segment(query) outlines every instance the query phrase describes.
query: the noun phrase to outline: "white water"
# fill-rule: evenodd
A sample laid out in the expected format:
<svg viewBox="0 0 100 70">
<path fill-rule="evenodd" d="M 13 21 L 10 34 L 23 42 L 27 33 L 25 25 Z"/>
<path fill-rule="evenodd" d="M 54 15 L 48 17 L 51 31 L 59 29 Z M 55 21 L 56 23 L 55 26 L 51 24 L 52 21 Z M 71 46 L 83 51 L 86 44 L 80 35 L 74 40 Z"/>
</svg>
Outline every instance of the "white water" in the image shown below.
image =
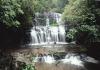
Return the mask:
<svg viewBox="0 0 100 70">
<path fill-rule="evenodd" d="M 83 66 L 83 62 L 81 61 L 79 56 L 75 56 L 75 54 L 67 54 L 64 59 L 60 60 L 64 63 L 68 63 L 79 66 Z"/>
<path fill-rule="evenodd" d="M 58 26 L 50 26 L 49 22 L 50 23 L 48 16 L 46 19 L 46 26 L 34 26 L 31 30 L 31 36 L 32 42 L 31 40 L 31 45 L 35 45 L 46 44 L 51 44 L 64 43 L 65 45 L 65 27 L 62 25 L 60 25 L 61 18 L 61 14 L 58 14 L 58 16 L 60 17 L 56 18 L 56 23 L 57 21 Z M 56 14 L 56 16 L 57 16 L 57 15 Z"/>
<path fill-rule="evenodd" d="M 100 61 L 96 60 L 93 58 L 82 54 L 80 55 L 72 53 L 68 53 L 68 55 L 67 53 L 64 59 L 56 60 L 55 59 L 53 55 L 52 56 L 48 55 L 42 55 L 35 57 L 34 62 L 37 62 L 35 63 L 39 62 L 51 64 L 53 63 L 56 64 L 61 63 L 65 64 L 69 64 L 77 66 L 81 67 L 79 66 L 84 67 L 84 64 L 89 62 L 90 63 L 98 64 L 99 62 Z"/>
<path fill-rule="evenodd" d="M 34 62 L 43 62 L 51 64 L 55 62 L 55 61 L 54 57 L 49 55 L 44 55 L 46 56 L 39 56 L 35 57 Z"/>
</svg>

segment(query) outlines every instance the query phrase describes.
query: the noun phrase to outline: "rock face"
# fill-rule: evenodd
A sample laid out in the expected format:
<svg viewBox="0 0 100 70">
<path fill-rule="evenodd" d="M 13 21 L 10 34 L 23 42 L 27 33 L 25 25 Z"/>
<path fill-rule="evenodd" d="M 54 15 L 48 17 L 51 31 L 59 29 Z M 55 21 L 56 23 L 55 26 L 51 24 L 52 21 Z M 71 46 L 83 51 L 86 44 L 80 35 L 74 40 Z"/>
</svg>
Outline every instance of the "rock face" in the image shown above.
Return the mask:
<svg viewBox="0 0 100 70">
<path fill-rule="evenodd" d="M 6 50 L 0 49 L 0 70 L 22 70 L 22 67 L 28 64 L 31 64 L 31 59 L 29 59 L 33 56 L 32 55 L 27 48 L 27 50 L 22 49 L 24 50 L 23 51 L 19 50 L 20 51 L 16 50 L 18 51 L 14 51 L 14 49 Z"/>
</svg>

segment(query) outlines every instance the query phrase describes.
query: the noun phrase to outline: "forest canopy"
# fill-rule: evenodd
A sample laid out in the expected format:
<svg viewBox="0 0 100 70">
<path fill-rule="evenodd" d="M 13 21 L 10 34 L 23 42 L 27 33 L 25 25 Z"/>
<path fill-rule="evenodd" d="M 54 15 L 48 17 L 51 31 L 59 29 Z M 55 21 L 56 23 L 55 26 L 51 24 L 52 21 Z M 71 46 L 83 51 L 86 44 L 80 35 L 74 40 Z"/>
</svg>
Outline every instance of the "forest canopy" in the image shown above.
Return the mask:
<svg viewBox="0 0 100 70">
<path fill-rule="evenodd" d="M 96 16 L 97 12 L 96 11 L 95 0 L 68 0 L 68 4 L 66 4 L 63 14 L 62 20 L 63 19 L 68 26 L 69 24 L 69 27 L 71 27 L 67 33 L 66 32 L 67 36 L 66 34 L 67 39 L 72 40 L 78 40 L 78 42 L 81 42 L 85 44 L 90 42 L 94 42 L 98 40 L 100 38 L 99 35 L 100 35 L 99 32 L 100 25 L 97 25 L 97 24 L 96 20 L 97 22 Z"/>
<path fill-rule="evenodd" d="M 28 22 L 30 20 L 28 19 L 32 16 L 34 9 L 34 2 L 33 4 L 34 0 L 0 0 L 0 23 L 5 25 L 10 26 L 8 27 L 14 26 L 18 27 L 21 23 L 24 23 L 20 21 L 19 17 L 22 15 L 24 15 L 22 17 L 27 19 Z"/>
<path fill-rule="evenodd" d="M 44 13 L 42 12 L 47 12 L 49 11 L 62 13 L 67 2 L 67 0 L 0 0 L 0 23 L 8 26 L 9 27 L 13 27 L 11 26 L 18 27 L 21 25 L 29 25 L 34 21 L 32 21 L 34 17 L 34 14 L 37 12 Z"/>
</svg>

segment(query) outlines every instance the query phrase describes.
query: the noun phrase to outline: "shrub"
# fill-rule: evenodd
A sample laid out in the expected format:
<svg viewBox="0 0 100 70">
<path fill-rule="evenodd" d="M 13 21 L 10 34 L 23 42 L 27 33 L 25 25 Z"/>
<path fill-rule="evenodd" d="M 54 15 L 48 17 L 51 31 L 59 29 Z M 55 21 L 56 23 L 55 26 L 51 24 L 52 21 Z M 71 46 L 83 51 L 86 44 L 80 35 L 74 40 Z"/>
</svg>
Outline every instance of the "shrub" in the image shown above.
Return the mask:
<svg viewBox="0 0 100 70">
<path fill-rule="evenodd" d="M 28 65 L 24 65 L 21 70 L 37 70 L 34 68 L 36 67 L 31 64 L 26 64 Z"/>
</svg>

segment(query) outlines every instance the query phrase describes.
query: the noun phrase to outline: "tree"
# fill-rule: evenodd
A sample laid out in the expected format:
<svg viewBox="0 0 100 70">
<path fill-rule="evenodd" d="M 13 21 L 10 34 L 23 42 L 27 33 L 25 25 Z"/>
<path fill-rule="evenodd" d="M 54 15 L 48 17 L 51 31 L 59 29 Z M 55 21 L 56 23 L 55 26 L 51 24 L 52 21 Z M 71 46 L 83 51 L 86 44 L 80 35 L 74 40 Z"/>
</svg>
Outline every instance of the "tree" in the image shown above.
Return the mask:
<svg viewBox="0 0 100 70">
<path fill-rule="evenodd" d="M 19 18 L 18 18 L 20 15 L 24 15 L 24 16 L 22 16 L 24 18 L 27 17 L 26 19 L 29 19 L 30 16 L 27 16 L 31 14 L 31 16 L 33 16 L 32 13 L 35 13 L 33 11 L 34 10 L 34 4 L 33 4 L 34 0 L 0 0 L 0 23 L 8 26 L 7 26 L 12 27 L 12 26 L 18 27 L 19 25 L 23 24 L 23 22 L 19 20 Z M 28 15 L 26 15 L 27 13 Z M 31 12 L 31 13 L 30 12 Z"/>
<path fill-rule="evenodd" d="M 93 42 L 97 40 L 98 34 L 98 30 L 96 22 L 95 9 L 95 7 L 94 0 L 68 0 L 69 3 L 66 5 L 63 15 L 62 19 L 65 20 L 66 23 L 71 26 L 71 30 L 70 28 L 69 31 L 68 31 L 66 36 L 68 37 L 66 38 L 69 38 L 73 40 L 73 39 L 79 41 L 77 42 L 81 42 L 82 45 L 82 43 L 85 44 L 91 42 Z"/>
<path fill-rule="evenodd" d="M 67 22 L 76 24 L 79 23 L 83 23 L 81 24 L 85 23 L 88 24 L 95 23 L 95 13 L 94 15 L 93 10 L 95 6 L 93 5 L 93 1 L 95 0 L 67 0 L 70 2 L 66 5 L 63 15 L 63 20 L 67 21 Z"/>
<path fill-rule="evenodd" d="M 53 3 L 51 11 L 53 11 L 61 13 L 64 11 L 64 8 L 68 1 L 69 0 L 52 0 L 52 5 Z"/>
<path fill-rule="evenodd" d="M 35 0 L 35 11 L 38 12 L 46 12 L 50 11 L 54 12 L 58 12 L 62 13 L 65 6 L 67 2 L 67 0 Z"/>
<path fill-rule="evenodd" d="M 0 0 L 0 43 L 1 47 L 19 47 L 20 44 L 24 44 L 29 43 L 30 39 L 29 38 L 29 34 L 26 34 L 27 30 L 30 29 L 30 25 L 34 22 L 31 21 L 34 19 L 34 6 L 35 8 L 34 4 L 35 6 L 34 1 L 36 0 Z"/>
<path fill-rule="evenodd" d="M 21 10 L 25 13 L 21 14 L 19 14 L 17 15 L 17 19 L 21 24 L 20 25 L 25 28 L 25 27 L 29 27 L 32 26 L 33 20 L 35 18 L 34 13 L 35 15 L 35 0 L 18 0 L 18 2 L 21 6 Z"/>
<path fill-rule="evenodd" d="M 0 0 L 0 22 L 6 25 L 11 26 L 17 26 L 21 23 L 17 20 L 16 19 L 17 14 L 20 14 L 18 13 L 23 14 L 23 11 L 21 10 L 21 6 L 22 5 L 18 4 L 17 0 Z"/>
</svg>

